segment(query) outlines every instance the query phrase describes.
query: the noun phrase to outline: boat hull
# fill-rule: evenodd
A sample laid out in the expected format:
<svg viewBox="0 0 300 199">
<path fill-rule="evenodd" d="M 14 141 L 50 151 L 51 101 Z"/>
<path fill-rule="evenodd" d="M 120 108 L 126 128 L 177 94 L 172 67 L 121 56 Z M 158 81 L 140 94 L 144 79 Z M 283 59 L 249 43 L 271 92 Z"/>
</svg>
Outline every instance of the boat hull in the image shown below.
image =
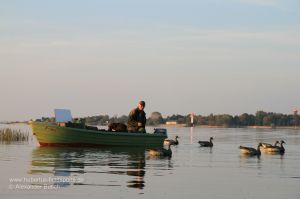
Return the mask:
<svg viewBox="0 0 300 199">
<path fill-rule="evenodd" d="M 32 122 L 31 125 L 33 132 L 41 146 L 70 146 L 74 147 L 81 146 L 85 146 L 89 147 L 96 146 L 96 147 L 103 146 L 124 146 L 131 147 L 129 146 L 140 147 L 158 147 L 163 146 L 163 142 L 168 137 L 164 134 L 156 133 L 158 134 L 140 133 L 116 132 L 109 132 L 92 130 L 73 128 L 66 127 L 62 127 L 48 123 L 40 122 Z"/>
</svg>

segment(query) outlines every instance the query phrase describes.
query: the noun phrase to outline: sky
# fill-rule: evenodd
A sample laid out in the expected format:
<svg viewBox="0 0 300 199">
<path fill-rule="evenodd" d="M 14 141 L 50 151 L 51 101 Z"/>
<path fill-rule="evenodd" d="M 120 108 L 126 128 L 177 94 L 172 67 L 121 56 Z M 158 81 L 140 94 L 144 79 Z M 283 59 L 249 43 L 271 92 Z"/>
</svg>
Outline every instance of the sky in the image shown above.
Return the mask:
<svg viewBox="0 0 300 199">
<path fill-rule="evenodd" d="M 136 107 L 139 100 L 146 100 L 146 112 L 148 116 L 155 111 L 161 112 L 164 117 L 173 114 L 186 114 L 193 113 L 202 115 L 227 113 L 232 115 L 246 113 L 254 114 L 259 110 L 290 114 L 294 108 L 300 108 L 300 94 L 299 90 L 300 80 L 300 0 L 294 0 L 118 0 L 107 1 L 97 0 L 53 0 L 49 1 L 29 0 L 24 1 L 14 0 L 0 0 L 0 121 L 25 120 L 53 116 L 55 108 L 70 108 L 74 117 L 80 117 L 106 114 L 111 115 L 127 115 L 132 108 Z"/>
</svg>

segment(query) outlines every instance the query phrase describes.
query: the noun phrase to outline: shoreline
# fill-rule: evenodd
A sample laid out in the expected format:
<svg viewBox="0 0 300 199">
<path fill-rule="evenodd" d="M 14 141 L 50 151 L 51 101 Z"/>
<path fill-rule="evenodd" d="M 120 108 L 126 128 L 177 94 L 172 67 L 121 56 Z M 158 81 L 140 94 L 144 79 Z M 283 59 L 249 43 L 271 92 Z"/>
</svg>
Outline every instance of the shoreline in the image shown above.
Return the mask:
<svg viewBox="0 0 300 199">
<path fill-rule="evenodd" d="M 196 125 L 193 127 L 197 128 L 242 128 L 259 129 L 296 129 L 296 130 L 300 129 L 300 126 L 268 126 L 246 126 L 230 127 L 222 126 L 204 125 Z M 176 127 L 180 128 L 184 127 L 185 128 L 191 127 L 193 126 L 186 126 L 185 124 L 181 124 L 171 125 L 161 124 L 163 125 L 153 126 L 154 127 Z"/>
<path fill-rule="evenodd" d="M 236 126 L 238 127 L 230 126 L 223 126 L 205 125 L 195 125 L 194 127 L 197 128 L 242 128 L 259 129 L 291 129 L 300 130 L 300 126 L 263 126 Z M 163 127 L 161 128 L 170 127 L 184 128 L 188 128 L 192 126 L 188 126 L 185 124 L 175 124 L 173 125 L 162 124 L 158 125 L 154 125 L 156 126 L 148 125 L 146 126 L 149 127 L 158 127 L 156 128 Z M 29 124 L 29 122 L 1 122 L 0 124 L 12 125 L 19 124 Z"/>
</svg>

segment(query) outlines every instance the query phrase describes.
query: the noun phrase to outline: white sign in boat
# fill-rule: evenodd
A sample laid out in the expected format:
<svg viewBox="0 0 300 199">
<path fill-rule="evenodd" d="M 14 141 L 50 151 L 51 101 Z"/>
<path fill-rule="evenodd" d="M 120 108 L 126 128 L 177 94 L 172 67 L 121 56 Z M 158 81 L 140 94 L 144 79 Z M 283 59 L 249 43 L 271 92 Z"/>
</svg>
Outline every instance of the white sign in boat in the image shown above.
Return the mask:
<svg viewBox="0 0 300 199">
<path fill-rule="evenodd" d="M 72 122 L 72 120 L 71 111 L 67 109 L 56 109 L 54 110 L 55 114 L 55 118 L 56 122 Z"/>
</svg>

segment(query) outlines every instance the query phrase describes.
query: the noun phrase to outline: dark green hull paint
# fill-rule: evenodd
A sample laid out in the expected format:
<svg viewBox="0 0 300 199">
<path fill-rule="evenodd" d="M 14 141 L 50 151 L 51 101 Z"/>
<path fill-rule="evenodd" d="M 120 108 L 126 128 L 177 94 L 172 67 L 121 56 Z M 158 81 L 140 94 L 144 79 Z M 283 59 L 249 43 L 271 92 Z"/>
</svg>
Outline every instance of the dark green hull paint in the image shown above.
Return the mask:
<svg viewBox="0 0 300 199">
<path fill-rule="evenodd" d="M 92 130 L 63 127 L 57 126 L 49 123 L 39 122 L 32 122 L 31 126 L 36 137 L 41 146 L 118 146 L 151 147 L 159 147 L 163 146 L 163 143 L 167 136 L 163 134 L 136 133 L 118 132 L 105 132 Z"/>
</svg>

